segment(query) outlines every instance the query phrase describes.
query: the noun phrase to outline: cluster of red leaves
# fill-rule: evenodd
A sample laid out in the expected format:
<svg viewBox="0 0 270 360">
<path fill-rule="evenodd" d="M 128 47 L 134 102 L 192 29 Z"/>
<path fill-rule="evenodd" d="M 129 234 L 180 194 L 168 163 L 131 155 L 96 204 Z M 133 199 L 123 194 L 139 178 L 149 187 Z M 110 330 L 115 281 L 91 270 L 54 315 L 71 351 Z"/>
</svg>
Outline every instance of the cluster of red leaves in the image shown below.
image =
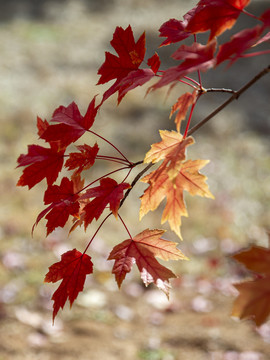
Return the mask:
<svg viewBox="0 0 270 360">
<path fill-rule="evenodd" d="M 104 93 L 100 102 L 96 106 L 96 96 L 92 99 L 84 116 L 80 112 L 77 106 L 74 102 L 67 106 L 61 106 L 54 111 L 50 122 L 37 118 L 38 137 L 48 143 L 48 147 L 33 144 L 28 146 L 28 154 L 18 157 L 18 166 L 25 167 L 17 185 L 31 188 L 43 180 L 47 179 L 47 188 L 44 194 L 44 204 L 48 206 L 39 214 L 33 228 L 45 217 L 48 235 L 58 227 L 64 227 L 71 216 L 73 223 L 72 230 L 81 225 L 86 229 L 94 220 L 98 220 L 105 210 L 109 208 L 109 213 L 102 223 L 112 214 L 117 218 L 119 214 L 119 210 L 131 187 L 125 180 L 131 171 L 139 163 L 132 163 L 110 142 L 91 130 L 99 110 L 103 103 L 114 94 L 118 94 L 118 104 L 129 91 L 156 78 L 157 82 L 149 87 L 147 93 L 166 85 L 174 86 L 190 73 L 206 71 L 228 60 L 230 64 L 242 57 L 253 56 L 269 52 L 269 50 L 253 53 L 245 52 L 270 39 L 270 32 L 266 32 L 270 25 L 270 10 L 256 19 L 261 23 L 253 28 L 243 30 L 233 35 L 227 43 L 218 45 L 217 37 L 233 26 L 240 14 L 244 12 L 250 0 L 200 0 L 196 6 L 183 16 L 183 20 L 171 19 L 160 27 L 160 36 L 167 38 L 160 46 L 178 43 L 192 36 L 195 41 L 190 45 L 182 45 L 172 54 L 172 58 L 180 63 L 166 70 L 160 70 L 161 62 L 157 53 L 146 59 L 145 32 L 135 41 L 131 25 L 125 29 L 117 26 L 110 44 L 117 54 L 106 52 L 104 62 L 98 70 L 99 84 L 115 81 Z M 180 238 L 181 216 L 188 216 L 184 198 L 184 190 L 191 194 L 213 198 L 206 183 L 206 177 L 198 172 L 209 161 L 203 160 L 186 160 L 186 148 L 194 143 L 194 139 L 187 136 L 192 110 L 183 136 L 180 132 L 181 125 L 190 107 L 193 109 L 198 99 L 205 92 L 201 83 L 187 77 L 195 91 L 181 95 L 172 107 L 170 117 L 175 116 L 176 131 L 160 131 L 161 141 L 153 145 L 145 157 L 144 163 L 161 163 L 158 168 L 141 180 L 149 185 L 141 197 L 140 218 L 148 212 L 155 210 L 166 197 L 166 205 L 164 209 L 161 222 L 168 221 L 171 228 Z M 115 246 L 107 259 L 115 261 L 112 271 L 120 288 L 127 273 L 131 271 L 132 265 L 136 263 L 145 286 L 154 283 L 168 295 L 169 291 L 169 279 L 175 277 L 172 271 L 160 264 L 156 259 L 169 260 L 187 259 L 173 242 L 162 239 L 163 230 L 152 230 L 148 229 L 133 237 L 129 233 L 129 239 Z M 53 295 L 54 304 L 53 319 L 69 298 L 70 306 L 83 289 L 86 275 L 92 273 L 93 265 L 90 257 L 86 254 L 93 237 L 83 253 L 75 249 L 62 255 L 61 260 L 51 266 L 45 278 L 45 282 L 55 282 L 62 279 L 60 286 Z M 98 159 L 108 160 L 124 166 L 86 185 L 81 173 L 92 168 Z M 68 153 L 68 147 L 78 141 L 86 133 L 90 133 L 106 141 L 122 156 L 118 157 L 100 155 L 99 144 L 76 145 L 77 151 Z M 128 170 L 128 174 L 122 182 L 118 183 L 108 175 L 121 170 Z M 205 44 L 197 42 L 196 33 L 210 31 L 209 41 Z M 59 185 L 55 184 L 63 167 L 67 171 L 72 171 L 71 176 L 62 177 Z"/>
</svg>

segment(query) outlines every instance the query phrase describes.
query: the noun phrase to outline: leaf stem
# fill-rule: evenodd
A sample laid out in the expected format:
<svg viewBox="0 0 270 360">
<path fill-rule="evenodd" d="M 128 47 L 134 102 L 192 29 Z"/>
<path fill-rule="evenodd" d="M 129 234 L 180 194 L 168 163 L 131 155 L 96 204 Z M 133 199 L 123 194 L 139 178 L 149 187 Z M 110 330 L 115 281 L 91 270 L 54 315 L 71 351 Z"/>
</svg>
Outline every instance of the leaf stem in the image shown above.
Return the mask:
<svg viewBox="0 0 270 360">
<path fill-rule="evenodd" d="M 97 155 L 96 159 L 101 160 L 105 160 L 118 163 L 123 165 L 127 165 L 127 161 L 123 159 L 115 157 L 107 156 Z M 128 163 L 129 165 L 131 164 L 129 163 Z"/>
<path fill-rule="evenodd" d="M 112 174 L 125 169 L 130 169 L 130 166 L 127 166 L 120 168 L 110 172 L 98 178 L 84 187 L 75 194 L 77 194 L 83 191 L 89 187 L 96 182 Z"/>
<path fill-rule="evenodd" d="M 191 120 L 195 106 L 198 100 L 201 95 L 200 92 L 197 97 L 195 102 L 192 105 L 189 116 L 185 130 L 183 137 L 184 140 L 186 138 L 188 134 L 188 130 L 190 125 Z"/>
<path fill-rule="evenodd" d="M 100 229 L 108 218 L 112 215 L 112 212 L 110 212 L 103 220 L 99 226 L 90 240 L 87 245 L 83 253 L 84 254 L 85 254 L 92 242 L 95 237 Z"/>
<path fill-rule="evenodd" d="M 130 239 L 132 239 L 132 237 L 124 221 L 118 212 L 118 215 L 120 219 L 128 234 Z"/>
<path fill-rule="evenodd" d="M 227 100 L 222 104 L 218 107 L 211 113 L 209 115 L 188 131 L 187 136 L 191 135 L 192 134 L 200 128 L 217 114 L 233 101 L 237 99 L 249 88 L 261 78 L 270 72 L 270 65 L 269 65 L 261 71 L 256 75 L 248 82 L 241 88 L 237 91 L 236 91 L 230 96 L 228 100 Z"/>
<path fill-rule="evenodd" d="M 119 209 L 121 207 L 126 199 L 130 192 L 145 172 L 146 172 L 155 164 L 151 163 L 150 163 L 139 173 L 137 175 L 134 179 L 131 184 L 131 187 L 126 191 L 124 196 L 120 203 Z M 143 161 L 142 161 L 138 163 L 143 163 Z"/>
<path fill-rule="evenodd" d="M 122 152 L 113 144 L 108 140 L 100 135 L 91 130 L 88 130 L 88 132 L 89 132 L 105 141 L 106 142 L 110 145 L 125 159 L 130 165 L 132 164 Z"/>
<path fill-rule="evenodd" d="M 199 83 L 200 89 L 204 88 L 202 87 L 202 83 L 200 71 L 199 69 L 197 72 Z M 197 41 L 197 37 L 195 33 L 194 35 L 194 41 L 196 44 Z"/>
</svg>

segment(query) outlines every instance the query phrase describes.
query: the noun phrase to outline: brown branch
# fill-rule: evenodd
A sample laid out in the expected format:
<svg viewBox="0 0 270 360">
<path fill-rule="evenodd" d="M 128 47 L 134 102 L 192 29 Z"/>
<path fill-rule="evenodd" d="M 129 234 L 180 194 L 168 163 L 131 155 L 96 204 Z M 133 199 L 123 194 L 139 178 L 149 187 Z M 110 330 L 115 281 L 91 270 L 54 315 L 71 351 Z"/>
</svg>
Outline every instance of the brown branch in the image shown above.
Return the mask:
<svg viewBox="0 0 270 360">
<path fill-rule="evenodd" d="M 137 175 L 133 180 L 131 184 L 131 187 L 126 191 L 125 195 L 121 201 L 120 204 L 119 208 L 121 207 L 126 199 L 130 192 L 145 172 L 146 172 L 155 164 L 151 163 L 150 163 L 139 173 Z M 137 163 L 135 164 L 139 164 L 143 162 L 141 161 Z"/>
<path fill-rule="evenodd" d="M 253 78 L 241 88 L 230 96 L 228 100 L 227 100 L 221 105 L 217 108 L 205 118 L 202 120 L 196 125 L 189 130 L 187 134 L 188 136 L 192 134 L 200 128 L 212 118 L 222 110 L 233 101 L 239 98 L 242 94 L 262 77 L 268 73 L 270 72 L 270 65 L 261 71 Z"/>
</svg>

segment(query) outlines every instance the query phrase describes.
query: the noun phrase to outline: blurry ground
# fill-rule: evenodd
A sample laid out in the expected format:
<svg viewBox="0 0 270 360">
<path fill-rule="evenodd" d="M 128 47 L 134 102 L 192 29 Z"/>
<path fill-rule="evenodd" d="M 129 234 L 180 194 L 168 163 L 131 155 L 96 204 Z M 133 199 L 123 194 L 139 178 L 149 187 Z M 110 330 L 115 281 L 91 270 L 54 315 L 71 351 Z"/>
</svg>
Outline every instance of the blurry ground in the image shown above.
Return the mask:
<svg viewBox="0 0 270 360">
<path fill-rule="evenodd" d="M 94 85 L 98 79 L 96 72 L 103 60 L 116 24 L 125 27 L 131 23 L 136 36 L 146 29 L 147 44 L 150 49 L 161 43 L 156 34 L 160 24 L 172 17 L 179 17 L 194 5 L 195 1 L 128 0 L 100 1 L 16 1 L 0 2 L 0 78 L 1 136 L 0 149 L 0 191 L 1 195 L 0 226 L 0 360 L 34 359 L 45 360 L 93 359 L 198 360 L 268 360 L 270 352 L 270 325 L 266 324 L 257 330 L 250 322 L 235 322 L 229 315 L 235 293 L 231 284 L 246 275 L 229 259 L 229 255 L 241 247 L 252 243 L 267 246 L 266 230 L 269 225 L 270 161 L 269 154 L 270 114 L 269 99 L 270 83 L 268 75 L 194 136 L 197 142 L 189 152 L 191 158 L 211 159 L 211 163 L 205 168 L 215 200 L 188 198 L 187 202 L 190 218 L 184 219 L 182 233 L 185 241 L 178 246 L 192 261 L 171 265 L 180 278 L 174 282 L 170 302 L 155 288 L 144 289 L 135 268 L 120 292 L 110 274 L 112 264 L 105 261 L 113 245 L 125 239 L 127 235 L 118 221 L 109 221 L 93 243 L 95 271 L 71 310 L 67 306 L 58 316 L 54 327 L 51 326 L 51 295 L 55 287 L 43 284 L 44 275 L 51 264 L 59 259 L 60 254 L 75 247 L 82 250 L 95 229 L 90 227 L 87 234 L 76 232 L 68 240 L 66 230 L 57 231 L 45 240 L 43 223 L 38 227 L 32 239 L 30 234 L 32 225 L 42 208 L 42 185 L 30 190 L 14 187 L 21 171 L 14 170 L 18 155 L 26 152 L 27 145 L 36 142 L 35 115 L 49 119 L 55 107 L 76 101 L 83 112 L 94 95 L 103 91 Z M 108 102 L 96 121 L 95 130 L 114 142 L 134 161 L 141 160 L 152 142 L 159 141 L 158 129 L 173 128 L 168 117 L 170 106 L 179 94 L 175 91 L 167 101 L 163 90 L 143 99 L 144 90 L 136 90 L 125 99 L 119 108 L 115 108 L 115 99 Z M 240 62 L 232 70 L 233 78 L 222 72 L 205 77 L 204 86 L 239 87 L 269 63 L 269 56 Z M 131 233 L 135 234 L 146 228 L 160 228 L 160 213 L 156 212 L 138 222 L 139 196 L 143 193 L 144 186 L 138 183 L 122 210 Z M 194 120 L 199 121 L 221 102 L 226 96 L 209 96 L 199 107 Z M 267 6 L 267 2 L 255 1 L 254 12 L 260 14 Z M 178 241 L 169 230 L 166 235 L 169 239 Z M 164 59 L 169 49 L 159 50 Z"/>
</svg>

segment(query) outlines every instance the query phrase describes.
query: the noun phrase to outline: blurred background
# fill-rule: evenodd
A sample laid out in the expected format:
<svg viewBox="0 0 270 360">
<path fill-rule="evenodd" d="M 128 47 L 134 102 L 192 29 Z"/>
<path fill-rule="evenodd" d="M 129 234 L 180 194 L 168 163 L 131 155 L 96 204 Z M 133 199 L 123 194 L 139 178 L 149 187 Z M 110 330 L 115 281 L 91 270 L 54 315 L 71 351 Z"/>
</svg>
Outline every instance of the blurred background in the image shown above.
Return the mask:
<svg viewBox="0 0 270 360">
<path fill-rule="evenodd" d="M 162 1 L 158 0 L 14 0 L 4 1 L 0 0 L 0 108 L 0 191 L 1 197 L 0 222 L 0 360 L 35 359 L 43 360 L 68 359 L 85 359 L 204 360 L 267 360 L 270 349 L 270 324 L 266 323 L 258 329 L 250 322 L 237 322 L 229 317 L 235 293 L 232 283 L 245 278 L 248 274 L 229 258 L 232 253 L 251 244 L 268 246 L 270 176 L 269 139 L 270 131 L 269 76 L 265 76 L 242 96 L 195 134 L 196 144 L 189 148 L 189 158 L 211 160 L 204 171 L 215 200 L 185 196 L 190 217 L 183 219 L 182 233 L 184 240 L 178 246 L 192 261 L 166 264 L 180 277 L 173 282 L 170 300 L 154 287 L 144 288 L 136 269 L 128 276 L 120 291 L 110 273 L 113 263 L 105 261 L 113 246 L 127 238 L 126 232 L 120 222 L 110 219 L 98 234 L 91 247 L 90 253 L 94 264 L 94 274 L 87 279 L 84 292 L 80 294 L 72 309 L 66 304 L 64 311 L 60 311 L 53 327 L 51 322 L 52 308 L 51 296 L 57 285 L 42 284 L 49 265 L 59 260 L 62 253 L 75 247 L 82 251 L 96 229 L 94 222 L 86 233 L 77 229 L 68 238 L 68 228 L 57 230 L 45 240 L 45 221 L 41 222 L 31 238 L 31 228 L 43 206 L 44 184 L 38 185 L 30 191 L 15 186 L 22 170 L 16 169 L 16 160 L 21 153 L 26 153 L 28 144 L 36 143 L 36 115 L 49 120 L 56 107 L 75 101 L 83 114 L 94 95 L 102 93 L 106 87 L 97 87 L 97 70 L 103 62 L 105 51 L 112 51 L 109 44 L 116 26 L 132 26 L 136 39 L 145 30 L 148 56 L 152 55 L 162 40 L 157 36 L 160 25 L 171 18 L 179 18 L 195 5 L 197 1 L 179 0 Z M 93 129 L 111 141 L 134 162 L 142 160 L 152 143 L 159 141 L 158 129 L 174 129 L 174 122 L 169 119 L 170 107 L 187 88 L 177 87 L 167 98 L 166 89 L 162 89 L 144 98 L 146 89 L 137 89 L 126 96 L 120 107 L 116 108 L 116 97 L 108 100 L 97 118 Z M 239 60 L 227 73 L 224 68 L 202 75 L 204 87 L 224 87 L 236 90 L 269 64 L 269 56 Z M 138 218 L 139 198 L 146 186 L 138 183 L 123 206 L 122 214 L 130 231 L 134 235 L 147 228 L 161 228 L 160 222 L 162 210 L 146 215 L 140 223 Z M 227 98 L 228 94 L 207 94 L 198 104 L 193 118 L 194 124 L 202 119 Z M 248 10 L 259 16 L 269 5 L 268 1 L 253 0 Z M 174 48 L 164 47 L 157 51 L 167 66 L 173 63 L 169 57 Z M 239 29 L 255 25 L 252 19 L 241 15 Z M 109 172 L 114 168 L 101 164 L 96 166 L 95 174 Z M 167 239 L 179 241 L 165 224 Z M 85 136 L 82 141 L 91 145 L 97 140 Z M 142 169 L 138 167 L 129 181 Z"/>
</svg>

